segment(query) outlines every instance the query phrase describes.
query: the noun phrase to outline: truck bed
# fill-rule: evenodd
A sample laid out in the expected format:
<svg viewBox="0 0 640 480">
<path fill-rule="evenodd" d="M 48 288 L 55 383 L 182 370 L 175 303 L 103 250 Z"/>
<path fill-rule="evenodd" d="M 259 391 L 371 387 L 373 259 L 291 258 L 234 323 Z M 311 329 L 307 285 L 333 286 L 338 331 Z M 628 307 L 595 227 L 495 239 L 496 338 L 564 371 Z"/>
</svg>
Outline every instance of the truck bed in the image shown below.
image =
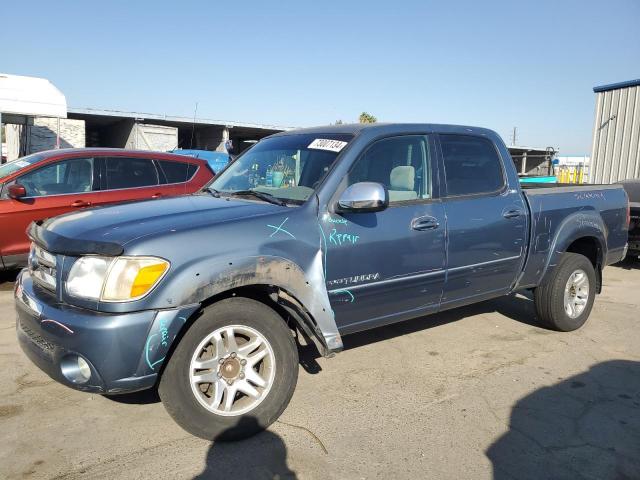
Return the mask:
<svg viewBox="0 0 640 480">
<path fill-rule="evenodd" d="M 568 185 L 531 183 L 520 185 L 530 210 L 529 240 L 529 251 L 525 265 L 516 288 L 530 288 L 539 284 L 549 267 L 553 267 L 559 257 L 554 253 L 566 249 L 578 235 L 596 238 L 604 246 L 608 246 L 606 257 L 600 259 L 602 266 L 621 260 L 627 243 L 626 216 L 626 209 L 620 206 L 628 204 L 625 192 L 621 185 Z"/>
</svg>

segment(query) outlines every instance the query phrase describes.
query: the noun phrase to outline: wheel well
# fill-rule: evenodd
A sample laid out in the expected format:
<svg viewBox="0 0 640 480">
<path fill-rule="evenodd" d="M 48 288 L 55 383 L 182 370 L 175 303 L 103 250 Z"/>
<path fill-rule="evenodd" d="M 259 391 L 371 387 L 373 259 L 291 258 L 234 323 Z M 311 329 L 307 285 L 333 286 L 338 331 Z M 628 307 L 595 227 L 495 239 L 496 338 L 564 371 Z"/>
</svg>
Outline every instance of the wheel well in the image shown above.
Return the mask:
<svg viewBox="0 0 640 480">
<path fill-rule="evenodd" d="M 602 282 L 601 278 L 602 262 L 602 249 L 598 240 L 594 237 L 582 237 L 573 241 L 566 250 L 566 252 L 574 253 L 582 255 L 589 259 L 593 266 L 596 273 L 597 283 L 597 292 L 600 294 Z"/>
<path fill-rule="evenodd" d="M 328 349 L 313 317 L 295 297 L 285 290 L 273 285 L 259 284 L 253 284 L 232 289 L 213 296 L 202 302 L 202 309 L 225 298 L 240 297 L 250 298 L 265 304 L 278 313 L 290 328 L 295 332 L 298 339 L 303 338 L 306 344 L 314 344 L 321 355 L 328 357 L 333 355 Z"/>
<path fill-rule="evenodd" d="M 590 260 L 595 269 L 597 269 L 601 262 L 601 248 L 598 240 L 594 237 L 581 237 L 570 244 L 566 250 L 568 252 L 580 254 L 584 256 Z"/>
</svg>

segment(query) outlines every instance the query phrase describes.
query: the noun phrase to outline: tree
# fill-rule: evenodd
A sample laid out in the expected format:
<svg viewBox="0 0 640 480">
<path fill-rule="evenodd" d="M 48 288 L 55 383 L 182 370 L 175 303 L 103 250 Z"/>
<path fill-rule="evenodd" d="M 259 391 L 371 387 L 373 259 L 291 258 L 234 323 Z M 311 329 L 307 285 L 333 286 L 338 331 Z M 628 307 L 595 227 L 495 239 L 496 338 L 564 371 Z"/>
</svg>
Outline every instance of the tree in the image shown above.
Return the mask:
<svg viewBox="0 0 640 480">
<path fill-rule="evenodd" d="M 366 112 L 362 112 L 359 117 L 359 123 L 376 123 L 378 119 L 374 116 Z"/>
<path fill-rule="evenodd" d="M 342 125 L 343 123 L 344 122 L 340 119 L 339 119 L 335 121 L 334 125 Z"/>
</svg>

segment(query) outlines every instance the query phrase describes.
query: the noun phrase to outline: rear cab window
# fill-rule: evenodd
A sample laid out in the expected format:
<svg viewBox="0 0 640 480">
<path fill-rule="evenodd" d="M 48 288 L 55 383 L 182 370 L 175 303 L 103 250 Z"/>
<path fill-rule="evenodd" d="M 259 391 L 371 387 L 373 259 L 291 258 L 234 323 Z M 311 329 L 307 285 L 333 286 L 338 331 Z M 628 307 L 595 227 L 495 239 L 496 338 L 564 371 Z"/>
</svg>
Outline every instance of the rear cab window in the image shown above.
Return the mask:
<svg viewBox="0 0 640 480">
<path fill-rule="evenodd" d="M 495 193 L 501 190 L 505 185 L 505 177 L 502 163 L 494 144 L 489 139 L 470 135 L 440 134 L 439 138 L 442 151 L 444 169 L 446 192 L 448 196 L 474 195 Z"/>
</svg>

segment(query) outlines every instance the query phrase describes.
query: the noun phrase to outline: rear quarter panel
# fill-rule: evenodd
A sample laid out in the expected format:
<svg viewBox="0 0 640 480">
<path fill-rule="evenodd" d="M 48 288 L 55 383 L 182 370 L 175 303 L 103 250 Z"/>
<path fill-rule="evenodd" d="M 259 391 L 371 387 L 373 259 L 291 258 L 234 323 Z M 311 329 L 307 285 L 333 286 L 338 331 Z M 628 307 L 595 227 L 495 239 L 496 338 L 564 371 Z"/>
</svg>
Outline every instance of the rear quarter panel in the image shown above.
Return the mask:
<svg viewBox="0 0 640 480">
<path fill-rule="evenodd" d="M 523 191 L 531 212 L 531 230 L 529 250 L 525 267 L 516 287 L 518 289 L 535 287 L 558 262 L 562 253 L 576 240 L 582 237 L 595 237 L 600 245 L 599 261 L 603 267 L 622 259 L 627 241 L 626 216 L 627 196 L 621 187 L 612 185 L 572 187 L 544 188 Z"/>
</svg>

